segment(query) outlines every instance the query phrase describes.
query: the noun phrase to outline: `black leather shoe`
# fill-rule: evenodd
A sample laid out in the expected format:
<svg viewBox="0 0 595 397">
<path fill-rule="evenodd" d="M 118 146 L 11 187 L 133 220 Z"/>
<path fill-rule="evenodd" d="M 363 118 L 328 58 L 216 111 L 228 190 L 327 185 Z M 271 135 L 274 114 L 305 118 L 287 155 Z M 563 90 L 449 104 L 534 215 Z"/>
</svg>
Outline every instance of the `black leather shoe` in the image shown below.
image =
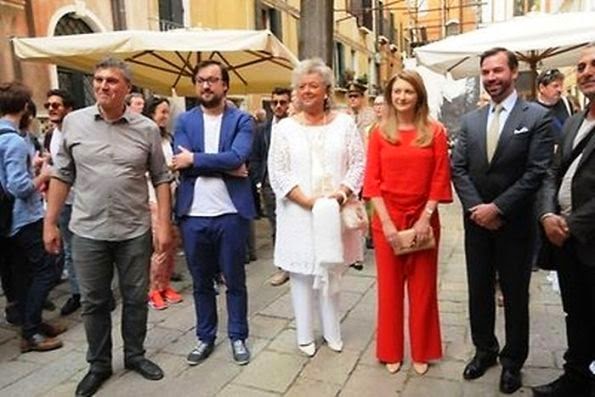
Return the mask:
<svg viewBox="0 0 595 397">
<path fill-rule="evenodd" d="M 43 306 L 43 310 L 52 311 L 54 311 L 56 308 L 55 304 L 48 298 L 44 301 Z"/>
<path fill-rule="evenodd" d="M 559 376 L 559 378 L 552 382 L 547 384 L 536 386 L 532 388 L 534 397 L 565 397 L 569 396 L 580 397 L 589 397 L 589 386 L 588 382 L 581 384 L 573 381 L 566 375 Z"/>
<path fill-rule="evenodd" d="M 163 378 L 164 374 L 160 367 L 156 364 L 146 358 L 142 358 L 131 363 L 126 363 L 125 366 L 126 369 L 132 370 L 138 373 L 146 379 L 153 380 L 159 380 Z"/>
<path fill-rule="evenodd" d="M 476 354 L 470 362 L 466 366 L 464 370 L 463 375 L 464 379 L 469 380 L 475 379 L 480 377 L 484 375 L 488 368 L 496 365 L 497 361 L 495 356 L 491 357 L 481 357 Z"/>
<path fill-rule="evenodd" d="M 22 324 L 22 319 L 21 314 L 18 307 L 16 303 L 11 303 L 6 306 L 5 311 L 5 315 L 6 321 L 12 325 L 19 326 L 23 325 Z"/>
<path fill-rule="evenodd" d="M 503 368 L 500 379 L 499 387 L 501 392 L 505 394 L 512 394 L 522 386 L 521 375 L 520 370 L 515 370 L 507 368 Z"/>
<path fill-rule="evenodd" d="M 76 389 L 76 397 L 88 397 L 94 395 L 101 386 L 112 374 L 111 372 L 93 372 L 89 371 L 85 376 L 78 385 Z"/>
<path fill-rule="evenodd" d="M 81 307 L 80 299 L 80 295 L 78 294 L 74 294 L 68 299 L 62 307 L 59 313 L 63 316 L 69 315 L 77 310 Z"/>
</svg>

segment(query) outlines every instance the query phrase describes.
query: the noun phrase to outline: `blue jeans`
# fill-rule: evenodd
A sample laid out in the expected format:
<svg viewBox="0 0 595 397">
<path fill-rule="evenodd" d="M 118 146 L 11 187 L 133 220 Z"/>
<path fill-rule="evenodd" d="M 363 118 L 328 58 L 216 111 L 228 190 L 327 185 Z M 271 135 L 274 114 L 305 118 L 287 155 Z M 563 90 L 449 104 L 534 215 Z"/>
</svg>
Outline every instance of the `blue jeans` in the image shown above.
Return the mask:
<svg viewBox="0 0 595 397">
<path fill-rule="evenodd" d="M 180 225 L 187 264 L 193 279 L 193 292 L 197 323 L 196 332 L 197 338 L 206 343 L 213 343 L 216 337 L 217 321 L 216 293 L 213 286 L 213 279 L 217 273 L 222 272 L 224 276 L 226 285 L 226 297 L 228 316 L 228 335 L 231 340 L 245 340 L 248 335 L 247 308 L 247 294 L 244 263 L 245 257 L 246 240 L 248 235 L 249 220 L 241 217 L 236 214 L 228 214 L 215 217 L 188 217 L 182 218 Z"/>
<path fill-rule="evenodd" d="M 88 344 L 87 360 L 90 364 L 92 372 L 107 372 L 112 370 L 111 310 L 110 305 L 112 295 L 111 284 L 114 272 L 114 264 L 118 273 L 119 285 L 122 296 L 123 307 L 122 314 L 122 334 L 124 342 L 124 361 L 129 364 L 144 357 L 144 341 L 146 336 L 147 318 L 147 299 L 149 279 L 149 263 L 152 250 L 151 231 L 138 237 L 122 241 L 106 241 L 89 239 L 74 234 L 72 238 L 72 255 L 78 278 L 81 293 L 82 317 Z"/>
<path fill-rule="evenodd" d="M 72 256 L 71 240 L 73 235 L 68 226 L 71 218 L 72 208 L 72 204 L 65 204 L 59 218 L 59 226 L 62 236 L 64 260 L 64 265 L 68 273 L 68 278 L 70 289 L 72 295 L 80 294 L 80 291 L 75 270 L 73 265 Z"/>
<path fill-rule="evenodd" d="M 49 292 L 54 285 L 56 274 L 52 257 L 45 252 L 42 237 L 42 219 L 21 228 L 10 240 L 13 253 L 11 263 L 17 297 L 18 304 L 23 320 L 23 337 L 28 338 L 39 332 L 39 326 L 42 321 L 42 308 Z"/>
</svg>

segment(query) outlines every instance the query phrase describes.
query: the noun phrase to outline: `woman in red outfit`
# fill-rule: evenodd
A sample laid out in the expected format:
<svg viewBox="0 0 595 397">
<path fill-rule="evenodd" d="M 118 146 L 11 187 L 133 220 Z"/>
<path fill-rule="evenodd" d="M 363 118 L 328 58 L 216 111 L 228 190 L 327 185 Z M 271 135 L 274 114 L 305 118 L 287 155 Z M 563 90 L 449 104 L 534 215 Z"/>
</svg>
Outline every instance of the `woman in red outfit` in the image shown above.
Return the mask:
<svg viewBox="0 0 595 397">
<path fill-rule="evenodd" d="M 440 228 L 437 207 L 438 203 L 447 203 L 452 201 L 446 131 L 440 123 L 429 118 L 426 90 L 419 73 L 405 70 L 395 75 L 389 82 L 385 90 L 387 113 L 385 120 L 371 133 L 368 150 L 368 160 L 364 183 L 364 197 L 372 202 L 375 212 L 372 222 L 378 277 L 378 313 L 377 356 L 392 374 L 400 369 L 403 358 L 403 324 L 404 290 L 406 284 L 409 301 L 409 329 L 413 367 L 418 374 L 422 375 L 427 371 L 429 361 L 441 359 L 442 351 L 437 298 L 437 248 L 396 256 L 393 249 L 398 248 L 397 231 L 414 227 L 418 244 L 429 238 L 432 230 L 438 243 Z"/>
</svg>

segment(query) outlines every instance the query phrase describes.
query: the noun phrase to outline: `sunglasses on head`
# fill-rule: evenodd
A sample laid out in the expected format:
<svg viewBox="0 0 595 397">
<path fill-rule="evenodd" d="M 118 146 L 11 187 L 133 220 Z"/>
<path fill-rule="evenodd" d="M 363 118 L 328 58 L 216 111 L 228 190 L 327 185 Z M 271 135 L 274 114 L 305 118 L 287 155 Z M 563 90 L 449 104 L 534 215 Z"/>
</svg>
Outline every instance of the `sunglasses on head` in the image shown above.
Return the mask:
<svg viewBox="0 0 595 397">
<path fill-rule="evenodd" d="M 49 108 L 56 109 L 57 109 L 61 107 L 62 105 L 61 103 L 55 102 L 48 102 L 44 103 L 44 109 L 51 109 Z"/>
</svg>

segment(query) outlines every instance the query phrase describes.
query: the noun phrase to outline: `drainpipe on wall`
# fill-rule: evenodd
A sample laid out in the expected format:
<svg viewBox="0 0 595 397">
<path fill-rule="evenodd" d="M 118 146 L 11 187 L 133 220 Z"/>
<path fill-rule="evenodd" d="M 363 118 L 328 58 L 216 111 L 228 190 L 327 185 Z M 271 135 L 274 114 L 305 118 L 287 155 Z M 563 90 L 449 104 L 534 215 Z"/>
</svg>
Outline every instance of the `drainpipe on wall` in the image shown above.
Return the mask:
<svg viewBox="0 0 595 397">
<path fill-rule="evenodd" d="M 35 31 L 34 14 L 32 8 L 32 0 L 25 0 L 24 3 L 25 18 L 27 27 L 27 37 L 35 37 Z M 10 41 L 11 51 L 11 56 L 13 67 L 14 76 L 15 80 L 23 81 L 23 72 L 21 62 L 16 56 L 14 50 L 14 45 L 11 39 Z"/>
<path fill-rule="evenodd" d="M 120 30 L 126 30 L 127 28 L 126 17 L 125 0 L 111 0 L 112 14 L 113 28 L 115 31 Z"/>
</svg>

